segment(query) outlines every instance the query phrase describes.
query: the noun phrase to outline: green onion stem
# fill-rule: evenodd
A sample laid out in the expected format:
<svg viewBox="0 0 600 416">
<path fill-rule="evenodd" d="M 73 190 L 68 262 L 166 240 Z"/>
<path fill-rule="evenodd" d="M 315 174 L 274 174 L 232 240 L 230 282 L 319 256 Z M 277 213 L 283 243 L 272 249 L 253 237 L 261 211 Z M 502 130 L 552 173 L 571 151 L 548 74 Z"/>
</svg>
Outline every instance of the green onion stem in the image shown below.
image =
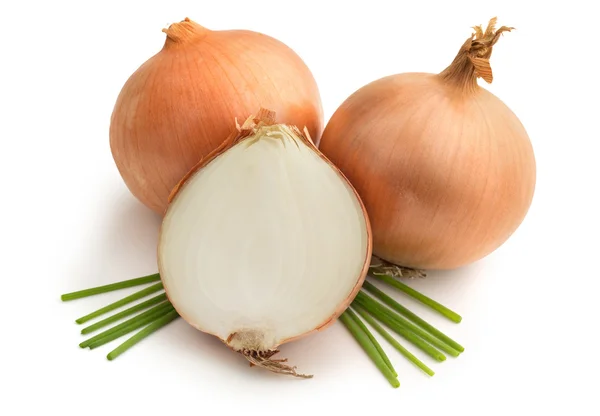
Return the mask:
<svg viewBox="0 0 600 416">
<path fill-rule="evenodd" d="M 436 373 L 432 370 L 403 346 L 390 334 L 371 316 L 360 306 L 353 302 L 352 306 L 363 319 L 371 326 L 383 337 L 398 351 L 406 358 L 430 376 L 432 376 Z"/>
<path fill-rule="evenodd" d="M 372 273 L 371 276 L 403 292 L 436 311 L 447 318 L 456 323 L 460 323 L 462 321 L 462 317 L 457 313 L 452 310 L 410 287 L 402 282 L 387 275 L 375 273 Z"/>
<path fill-rule="evenodd" d="M 164 310 L 168 307 L 173 307 L 169 302 L 163 302 L 142 313 L 135 316 L 122 323 L 100 333 L 95 336 L 88 339 L 78 345 L 82 348 L 86 348 L 91 344 L 107 336 L 109 336 L 113 333 L 132 325 L 139 321 L 160 311 Z"/>
<path fill-rule="evenodd" d="M 160 275 L 158 273 L 150 275 L 105 285 L 91 288 L 61 295 L 61 301 L 68 301 L 99 294 L 121 289 L 140 285 L 155 282 L 160 280 Z"/>
<path fill-rule="evenodd" d="M 87 334 L 95 331 L 103 327 L 135 313 L 167 300 L 167 295 L 164 293 L 138 304 L 131 307 L 123 311 L 109 317 L 90 326 L 86 327 L 81 330 L 81 334 Z"/>
<path fill-rule="evenodd" d="M 160 310 L 156 311 L 148 316 L 142 319 L 140 319 L 126 327 L 112 333 L 88 345 L 90 349 L 94 349 L 114 340 L 152 322 L 174 310 L 174 308 L 171 303 L 166 303 L 167 306 Z"/>
<path fill-rule="evenodd" d="M 139 299 L 163 289 L 163 284 L 160 282 L 132 294 L 126 297 L 108 305 L 87 315 L 77 319 L 76 321 L 79 325 L 104 314 Z"/>
<path fill-rule="evenodd" d="M 352 315 L 353 312 L 349 309 L 345 309 L 347 310 L 341 315 L 339 319 L 354 337 L 378 368 L 392 386 L 392 387 L 396 388 L 400 386 L 400 382 L 398 380 L 393 374 L 367 335 L 356 322 Z"/>
<path fill-rule="evenodd" d="M 437 361 L 446 361 L 446 356 L 424 340 L 406 328 L 391 316 L 387 314 L 375 305 L 367 302 L 366 303 L 361 299 L 357 297 L 355 301 L 374 317 L 395 332 L 410 342 L 425 353 Z"/>
<path fill-rule="evenodd" d="M 399 303 L 368 281 L 364 281 L 363 288 L 370 292 L 384 303 L 397 312 L 410 320 L 455 350 L 460 352 L 464 352 L 464 347 L 440 331 Z"/>
<path fill-rule="evenodd" d="M 382 313 L 386 314 L 407 330 L 418 336 L 440 350 L 454 357 L 458 356 L 459 352 L 449 346 L 428 332 L 417 326 L 386 306 L 379 302 L 363 291 L 361 291 L 357 296 L 360 302 L 372 304 L 374 308 L 379 309 Z"/>
<path fill-rule="evenodd" d="M 370 331 L 367 327 L 355 313 L 351 310 L 349 310 L 349 314 L 355 321 L 361 329 L 368 337 L 380 355 L 383 360 L 386 364 L 394 376 L 397 377 L 398 375 L 387 355 L 377 340 Z"/>
<path fill-rule="evenodd" d="M 133 346 L 145 338 L 152 333 L 165 326 L 169 323 L 179 317 L 179 316 L 176 310 L 172 310 L 165 315 L 157 319 L 153 322 L 131 337 L 112 351 L 107 356 L 107 360 L 113 360 Z"/>
</svg>

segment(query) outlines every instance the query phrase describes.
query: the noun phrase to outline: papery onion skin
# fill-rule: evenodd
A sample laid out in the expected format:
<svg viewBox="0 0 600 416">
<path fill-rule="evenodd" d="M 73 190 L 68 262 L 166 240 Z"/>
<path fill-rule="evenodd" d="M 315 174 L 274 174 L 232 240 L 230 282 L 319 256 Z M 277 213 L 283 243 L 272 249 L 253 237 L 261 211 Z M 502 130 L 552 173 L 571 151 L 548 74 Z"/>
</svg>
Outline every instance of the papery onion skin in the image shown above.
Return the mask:
<svg viewBox="0 0 600 416">
<path fill-rule="evenodd" d="M 501 246 L 522 223 L 532 202 L 536 180 L 536 165 L 532 145 L 525 129 L 515 114 L 497 97 L 477 84 L 477 76 L 491 82 L 489 63 L 491 48 L 505 28 L 494 31 L 494 18 L 485 33 L 479 28 L 475 36 L 465 42 L 453 64 L 440 74 L 408 73 L 389 76 L 370 83 L 354 93 L 337 109 L 325 129 L 319 149 L 350 179 L 364 202 L 370 217 L 374 241 L 373 254 L 398 265 L 423 269 L 453 269 L 481 259 Z"/>
<path fill-rule="evenodd" d="M 211 31 L 186 18 L 164 30 L 167 35 L 163 48 L 135 71 L 122 88 L 113 111 L 110 128 L 110 143 L 112 154 L 120 174 L 131 193 L 145 205 L 162 215 L 166 209 L 169 193 L 182 177 L 200 160 L 220 145 L 222 140 L 235 130 L 235 119 L 243 120 L 260 106 L 267 107 L 277 112 L 279 122 L 306 127 L 317 145 L 324 126 L 322 105 L 317 84 L 308 67 L 294 51 L 279 41 L 263 34 L 245 30 Z"/>
</svg>

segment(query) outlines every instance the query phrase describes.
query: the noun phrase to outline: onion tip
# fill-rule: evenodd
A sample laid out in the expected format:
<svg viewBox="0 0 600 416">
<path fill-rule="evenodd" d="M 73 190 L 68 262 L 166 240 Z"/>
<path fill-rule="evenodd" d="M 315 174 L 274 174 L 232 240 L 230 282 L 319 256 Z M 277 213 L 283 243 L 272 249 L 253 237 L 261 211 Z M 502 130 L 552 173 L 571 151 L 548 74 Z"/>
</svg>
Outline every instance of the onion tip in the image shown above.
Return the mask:
<svg viewBox="0 0 600 416">
<path fill-rule="evenodd" d="M 167 35 L 167 43 L 181 43 L 189 40 L 198 39 L 204 36 L 209 30 L 187 17 L 185 19 L 179 22 L 171 24 L 168 28 L 163 28 L 161 31 Z"/>
<path fill-rule="evenodd" d="M 477 79 L 481 78 L 490 85 L 493 80 L 493 75 L 490 63 L 490 59 L 493 47 L 505 31 L 506 33 L 516 29 L 514 27 L 502 26 L 496 30 L 497 17 L 493 17 L 488 23 L 484 32 L 482 25 L 473 26 L 474 33 L 465 41 L 452 63 L 443 71 L 439 75 L 446 80 L 455 82 L 467 89 L 477 85 Z"/>
</svg>

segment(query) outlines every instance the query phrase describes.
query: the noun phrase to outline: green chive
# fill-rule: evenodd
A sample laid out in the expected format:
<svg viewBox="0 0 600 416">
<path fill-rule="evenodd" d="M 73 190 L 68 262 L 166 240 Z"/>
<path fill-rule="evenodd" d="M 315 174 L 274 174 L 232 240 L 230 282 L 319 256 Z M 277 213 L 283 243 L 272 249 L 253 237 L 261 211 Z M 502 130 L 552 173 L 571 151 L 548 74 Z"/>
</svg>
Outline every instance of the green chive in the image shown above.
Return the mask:
<svg viewBox="0 0 600 416">
<path fill-rule="evenodd" d="M 352 310 L 349 310 L 349 315 L 354 319 L 361 329 L 369 338 L 373 345 L 381 356 L 383 360 L 386 364 L 395 377 L 399 376 L 390 361 L 387 355 L 377 340 L 362 321 L 360 319 Z"/>
<path fill-rule="evenodd" d="M 346 308 L 346 311 L 341 315 L 339 319 L 354 337 L 375 364 L 391 385 L 395 388 L 399 387 L 400 383 L 386 364 L 366 333 L 361 328 L 356 322 L 351 315 L 352 311 Z"/>
<path fill-rule="evenodd" d="M 149 307 L 158 304 L 168 299 L 165 293 L 159 295 L 148 300 L 131 307 L 121 312 L 111 316 L 105 319 L 85 328 L 81 329 L 81 334 L 87 334 L 95 331 L 103 327 L 135 313 L 143 310 Z"/>
<path fill-rule="evenodd" d="M 406 358 L 422 370 L 428 375 L 433 376 L 435 373 L 427 366 L 403 346 L 390 334 L 380 325 L 376 322 L 374 318 L 367 313 L 362 307 L 358 305 L 353 302 L 352 306 L 361 316 L 370 325 L 382 336 L 398 351 Z"/>
<path fill-rule="evenodd" d="M 447 345 L 460 352 L 464 352 L 464 347 L 440 331 L 400 304 L 368 281 L 364 281 L 363 287 L 397 312 L 412 321 Z"/>
<path fill-rule="evenodd" d="M 104 314 L 127 304 L 163 289 L 163 285 L 161 281 L 160 283 L 155 284 L 135 293 L 113 303 L 106 306 L 87 315 L 77 319 L 76 321 L 79 325 Z"/>
<path fill-rule="evenodd" d="M 132 325 L 141 320 L 145 319 L 145 318 L 165 309 L 170 306 L 173 306 L 168 302 L 164 302 L 146 311 L 131 318 L 126 321 L 88 339 L 78 345 L 82 348 L 86 348 L 91 344 L 107 336 L 109 336 L 113 333 Z"/>
<path fill-rule="evenodd" d="M 403 292 L 431 308 L 452 321 L 459 324 L 463 319 L 460 315 L 430 298 L 424 295 L 400 281 L 391 277 L 392 276 L 374 273 L 371 276 L 378 279 L 391 286 Z"/>
<path fill-rule="evenodd" d="M 168 302 L 168 306 L 162 309 L 157 311 L 142 319 L 137 320 L 136 322 L 130 325 L 112 333 L 88 345 L 90 349 L 94 349 L 99 347 L 116 339 L 148 324 L 155 321 L 159 318 L 165 315 L 174 310 L 174 307 Z"/>
<path fill-rule="evenodd" d="M 434 359 L 441 362 L 446 360 L 446 356 L 424 340 L 406 328 L 391 316 L 387 314 L 380 308 L 368 302 L 364 302 L 361 298 L 357 297 L 355 301 L 374 317 L 399 335 L 400 335 L 428 355 Z"/>
<path fill-rule="evenodd" d="M 61 295 L 61 301 L 68 301 L 99 294 L 121 289 L 158 281 L 160 280 L 160 275 L 158 273 L 150 275 L 127 280 L 115 283 L 82 290 Z"/>
<path fill-rule="evenodd" d="M 179 317 L 177 311 L 173 310 L 156 320 L 131 337 L 112 351 L 107 356 L 107 360 L 113 360 L 133 346 L 145 338 L 152 333 L 165 326 L 174 320 Z"/>
<path fill-rule="evenodd" d="M 360 301 L 373 304 L 375 308 L 377 308 L 408 330 L 421 338 L 440 350 L 454 357 L 458 357 L 459 352 L 449 346 L 434 336 L 417 326 L 386 306 L 379 302 L 363 291 L 360 291 L 357 297 Z"/>
</svg>

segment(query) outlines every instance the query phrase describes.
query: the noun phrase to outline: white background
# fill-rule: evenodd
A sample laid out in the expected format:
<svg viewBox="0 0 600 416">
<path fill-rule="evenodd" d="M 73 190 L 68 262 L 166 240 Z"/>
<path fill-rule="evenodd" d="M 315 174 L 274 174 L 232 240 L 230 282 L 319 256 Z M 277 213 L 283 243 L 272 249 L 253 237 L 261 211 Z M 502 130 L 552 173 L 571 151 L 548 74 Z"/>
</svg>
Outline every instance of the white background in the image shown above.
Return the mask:
<svg viewBox="0 0 600 416">
<path fill-rule="evenodd" d="M 0 154 L 2 298 L 1 309 L 0 415 L 58 413 L 67 415 L 156 414 L 449 414 L 453 415 L 540 414 L 547 411 L 580 415 L 599 414 L 596 399 L 598 387 L 598 287 L 600 148 L 597 16 L 592 13 L 592 1 L 546 2 L 505 1 L 399 2 L 394 1 L 334 2 L 232 1 L 4 2 L 0 7 L 2 46 L 0 53 Z M 393 390 L 339 322 L 325 332 L 283 347 L 282 352 L 303 371 L 316 374 L 313 380 L 301 381 L 254 370 L 217 340 L 195 331 L 179 319 L 111 363 L 103 357 L 117 343 L 92 351 L 77 348 L 81 338 L 73 319 L 124 295 L 120 292 L 63 304 L 59 299 L 61 293 L 156 272 L 155 249 L 159 219 L 127 193 L 109 151 L 108 126 L 113 104 L 126 78 L 164 43 L 162 28 L 187 16 L 212 29 L 244 28 L 268 33 L 292 47 L 312 69 L 321 91 L 327 118 L 357 88 L 381 76 L 408 71 L 439 72 L 449 63 L 475 24 L 485 24 L 492 15 L 517 30 L 502 37 L 493 53 L 494 84 L 486 86 L 516 112 L 530 134 L 537 158 L 538 180 L 534 202 L 524 223 L 507 243 L 487 258 L 460 270 L 433 273 L 412 285 L 461 313 L 465 320 L 456 326 L 408 300 L 404 302 L 467 347 L 463 356 L 437 364 L 425 359 L 437 373 L 430 379 L 383 343 L 400 375 L 401 387 Z"/>
</svg>

